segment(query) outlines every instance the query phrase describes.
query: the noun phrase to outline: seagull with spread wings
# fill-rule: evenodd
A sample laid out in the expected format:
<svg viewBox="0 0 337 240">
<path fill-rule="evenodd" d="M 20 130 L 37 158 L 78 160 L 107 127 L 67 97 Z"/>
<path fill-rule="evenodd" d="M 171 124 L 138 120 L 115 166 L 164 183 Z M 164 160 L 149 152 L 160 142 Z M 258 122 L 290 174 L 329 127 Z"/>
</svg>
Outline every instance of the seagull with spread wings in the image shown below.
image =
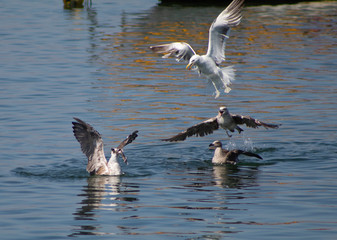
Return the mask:
<svg viewBox="0 0 337 240">
<path fill-rule="evenodd" d="M 214 149 L 214 155 L 212 159 L 212 163 L 215 164 L 229 164 L 236 165 L 239 155 L 243 154 L 243 155 L 255 157 L 261 159 L 263 158 L 257 154 L 250 152 L 237 149 L 231 150 L 227 150 L 222 148 L 222 144 L 219 140 L 215 141 L 209 145 L 209 149 Z"/>
<path fill-rule="evenodd" d="M 134 140 L 136 139 L 138 131 L 135 131 L 131 134 L 123 141 L 119 145 L 117 148 L 111 148 L 111 158 L 107 162 L 104 152 L 103 145 L 103 141 L 100 134 L 89 124 L 75 117 L 76 122 L 72 122 L 73 126 L 73 132 L 75 137 L 80 144 L 82 151 L 88 158 L 88 162 L 86 170 L 92 175 L 122 175 L 122 171 L 119 163 L 117 159 L 120 154 L 127 165 L 127 159 L 123 152 L 123 148 Z"/>
<path fill-rule="evenodd" d="M 168 44 L 164 44 L 150 47 L 150 49 L 157 53 L 164 53 L 163 58 L 174 57 L 179 61 L 188 61 L 187 69 L 191 70 L 194 65 L 196 70 L 198 68 L 199 75 L 203 75 L 210 81 L 211 81 L 215 89 L 215 99 L 221 95 L 219 89 L 224 88 L 224 92 L 227 93 L 231 90 L 229 86 L 235 77 L 234 68 L 231 66 L 220 68 L 219 66 L 225 59 L 225 44 L 226 40 L 229 36 L 230 28 L 236 26 L 240 23 L 242 16 L 241 12 L 244 0 L 233 0 L 229 6 L 219 14 L 217 18 L 213 22 L 209 30 L 208 50 L 206 55 L 198 55 L 188 43 L 182 42 L 175 42 Z"/>
<path fill-rule="evenodd" d="M 236 129 L 239 133 L 244 130 L 238 126 L 244 124 L 248 127 L 255 128 L 262 126 L 266 128 L 266 129 L 271 128 L 277 128 L 281 125 L 275 124 L 271 124 L 260 121 L 249 116 L 245 116 L 236 114 L 231 114 L 225 106 L 219 107 L 218 115 L 214 117 L 190 127 L 186 130 L 172 137 L 167 139 L 163 139 L 163 141 L 171 141 L 169 142 L 178 141 L 184 141 L 188 137 L 190 137 L 194 135 L 202 137 L 209 134 L 213 133 L 213 131 L 218 130 L 220 127 L 226 130 L 227 135 L 230 137 L 232 136 L 227 131 L 234 132 Z"/>
</svg>

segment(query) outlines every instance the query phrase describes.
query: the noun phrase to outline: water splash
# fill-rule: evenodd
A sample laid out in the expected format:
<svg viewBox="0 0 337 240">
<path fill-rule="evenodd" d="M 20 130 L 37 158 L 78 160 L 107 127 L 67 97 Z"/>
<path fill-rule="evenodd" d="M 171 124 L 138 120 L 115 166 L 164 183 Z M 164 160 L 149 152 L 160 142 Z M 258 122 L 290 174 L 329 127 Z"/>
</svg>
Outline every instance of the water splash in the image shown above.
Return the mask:
<svg viewBox="0 0 337 240">
<path fill-rule="evenodd" d="M 248 151 L 253 151 L 254 149 L 254 144 L 252 140 L 251 139 L 251 138 L 245 136 L 244 132 L 243 134 L 243 138 L 245 150 L 247 151 L 250 150 Z"/>
<path fill-rule="evenodd" d="M 233 137 L 229 139 L 229 141 L 225 146 L 226 149 L 231 150 L 235 149 L 239 149 L 247 151 L 252 151 L 256 150 L 253 140 L 249 137 L 246 137 L 244 132 L 242 132 L 238 138 L 233 138 Z M 236 141 L 239 140 L 243 142 L 239 143 Z"/>
</svg>

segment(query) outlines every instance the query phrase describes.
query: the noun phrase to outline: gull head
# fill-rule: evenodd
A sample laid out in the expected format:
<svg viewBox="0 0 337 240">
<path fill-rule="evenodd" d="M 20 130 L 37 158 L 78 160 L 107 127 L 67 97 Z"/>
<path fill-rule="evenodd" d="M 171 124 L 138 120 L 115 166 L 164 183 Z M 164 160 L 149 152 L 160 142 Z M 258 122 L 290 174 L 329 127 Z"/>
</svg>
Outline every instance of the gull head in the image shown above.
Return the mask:
<svg viewBox="0 0 337 240">
<path fill-rule="evenodd" d="M 115 148 L 111 148 L 111 156 L 114 156 L 112 155 L 116 156 L 116 158 L 120 155 L 121 155 L 123 160 L 125 164 L 129 164 L 128 163 L 126 156 L 125 157 L 124 153 L 122 149 Z"/>
<path fill-rule="evenodd" d="M 229 114 L 228 110 L 226 106 L 221 106 L 219 109 L 219 113 L 222 115 L 226 115 Z"/>
<path fill-rule="evenodd" d="M 196 54 L 192 56 L 189 61 L 188 66 L 187 64 L 186 69 L 191 70 L 192 67 L 196 64 L 197 64 L 200 58 L 200 57 L 201 56 Z"/>
<path fill-rule="evenodd" d="M 219 141 L 217 140 L 215 141 L 209 145 L 209 149 L 215 149 L 219 147 L 222 147 L 222 143 Z"/>
</svg>

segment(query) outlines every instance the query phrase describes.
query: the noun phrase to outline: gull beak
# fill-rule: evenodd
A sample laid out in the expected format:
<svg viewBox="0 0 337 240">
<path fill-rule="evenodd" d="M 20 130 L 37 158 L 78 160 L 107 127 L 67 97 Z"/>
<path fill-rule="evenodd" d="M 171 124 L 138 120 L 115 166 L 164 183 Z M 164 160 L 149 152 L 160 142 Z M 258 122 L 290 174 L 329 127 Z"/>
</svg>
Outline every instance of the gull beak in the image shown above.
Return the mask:
<svg viewBox="0 0 337 240">
<path fill-rule="evenodd" d="M 214 150 L 215 148 L 215 147 L 212 142 L 210 145 L 209 143 L 209 149 Z"/>
<path fill-rule="evenodd" d="M 186 69 L 191 70 L 192 66 L 193 68 L 194 63 L 189 63 L 186 67 Z"/>
</svg>

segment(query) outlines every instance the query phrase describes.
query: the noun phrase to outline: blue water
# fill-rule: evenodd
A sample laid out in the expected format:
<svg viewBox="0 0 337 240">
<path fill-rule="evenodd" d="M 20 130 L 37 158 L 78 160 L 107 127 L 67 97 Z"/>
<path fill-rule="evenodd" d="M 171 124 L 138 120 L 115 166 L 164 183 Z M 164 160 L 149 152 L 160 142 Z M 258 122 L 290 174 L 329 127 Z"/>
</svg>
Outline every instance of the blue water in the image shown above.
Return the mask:
<svg viewBox="0 0 337 240">
<path fill-rule="evenodd" d="M 212 96 L 213 90 L 205 80 L 172 59 L 164 59 L 148 50 L 148 46 L 177 40 L 189 42 L 199 54 L 206 52 L 209 25 L 224 7 L 204 7 L 158 6 L 156 0 L 126 1 L 94 1 L 91 9 L 63 9 L 62 1 L 32 1 L 14 0 L 0 3 L 1 70 L 0 79 L 0 166 L 0 223 L 1 239 L 149 239 L 335 239 L 337 232 L 337 162 L 336 105 L 337 99 L 336 2 L 318 2 L 290 5 L 246 7 L 242 23 L 233 29 L 227 43 L 225 66 L 234 64 L 237 76 L 231 92 L 216 99 Z M 121 177 L 90 177 L 85 170 L 86 159 L 72 133 L 71 122 L 74 115 L 90 123 L 103 135 L 106 150 L 117 145 L 127 134 L 139 129 L 139 138 L 124 149 L 130 165 L 121 164 L 125 174 Z M 267 122 L 283 124 L 278 130 L 253 129 L 245 128 L 242 134 L 234 134 L 230 140 L 223 130 L 201 138 L 192 137 L 183 142 L 171 143 L 159 141 L 217 114 L 218 107 L 226 104 L 232 113 L 249 115 Z M 237 166 L 211 166 L 212 153 L 207 146 L 215 140 L 221 140 L 227 149 L 239 148 L 255 152 L 262 156 L 263 160 L 242 156 Z"/>
</svg>

